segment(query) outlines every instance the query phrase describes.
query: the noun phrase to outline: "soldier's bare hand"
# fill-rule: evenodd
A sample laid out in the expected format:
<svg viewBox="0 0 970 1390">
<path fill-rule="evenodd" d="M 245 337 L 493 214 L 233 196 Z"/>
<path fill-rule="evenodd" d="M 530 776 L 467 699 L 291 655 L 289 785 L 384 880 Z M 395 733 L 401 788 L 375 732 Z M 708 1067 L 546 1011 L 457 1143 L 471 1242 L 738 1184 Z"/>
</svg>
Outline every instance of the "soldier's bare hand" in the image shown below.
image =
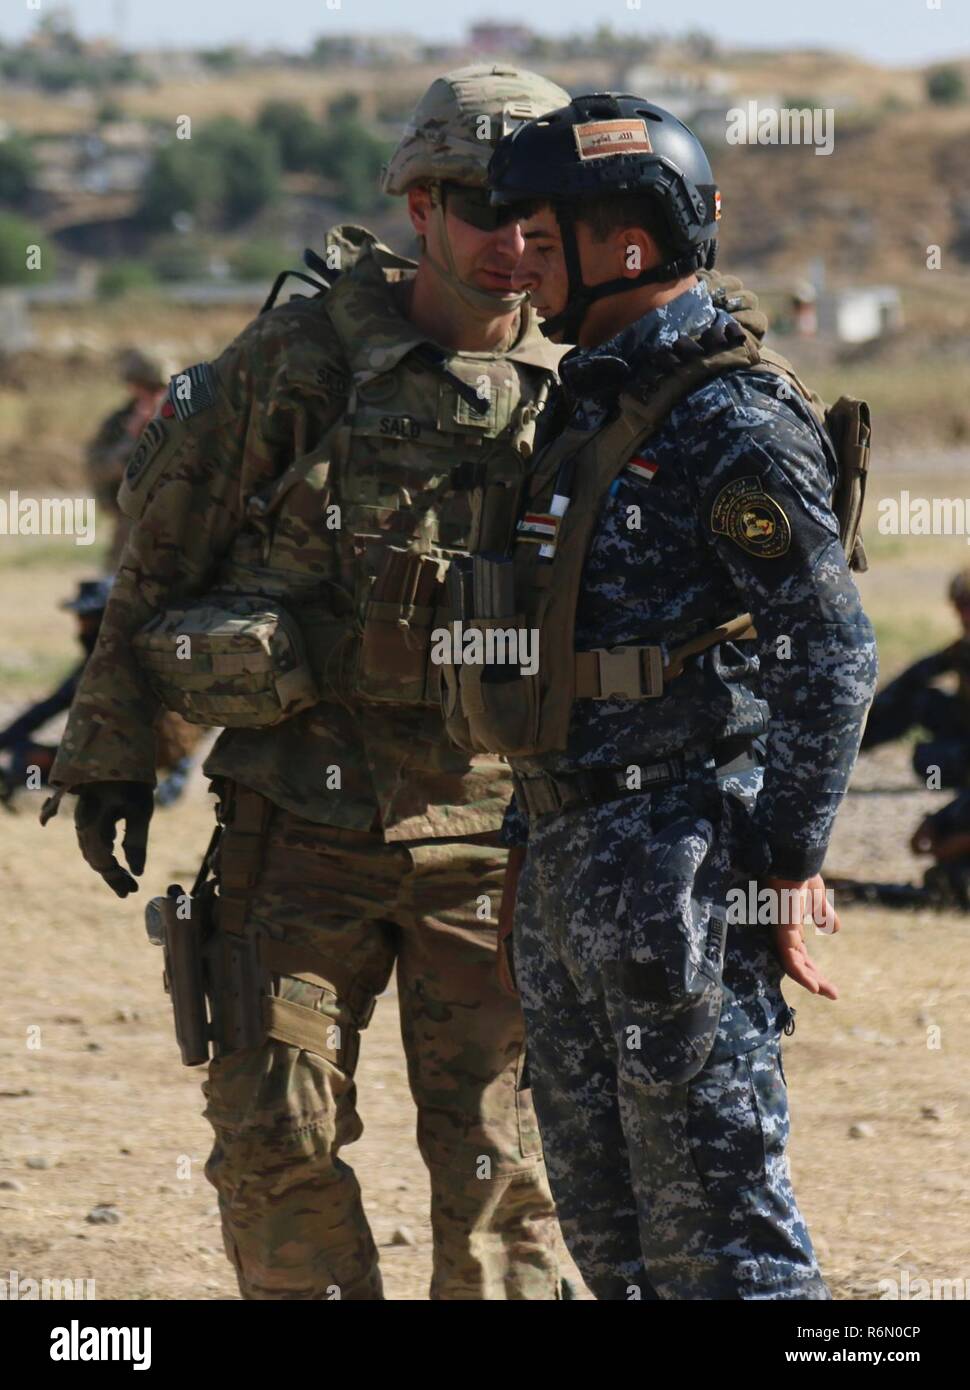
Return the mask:
<svg viewBox="0 0 970 1390">
<path fill-rule="evenodd" d="M 117 781 L 86 784 L 78 789 L 78 799 L 75 811 L 75 824 L 79 846 L 84 859 L 101 876 L 116 895 L 123 898 L 139 888 L 132 874 L 141 875 L 145 866 L 149 823 L 154 809 L 153 790 L 147 783 Z M 117 826 L 122 820 L 126 823 L 122 847 L 130 873 L 125 870 L 113 855 Z"/>
<path fill-rule="evenodd" d="M 773 929 L 776 949 L 786 974 L 811 993 L 834 1000 L 838 998 L 838 988 L 823 976 L 809 955 L 804 937 L 805 924 L 812 923 L 829 935 L 841 929 L 838 915 L 827 897 L 821 874 L 803 882 L 769 877 L 765 885 L 777 894 L 778 911 Z"/>
</svg>

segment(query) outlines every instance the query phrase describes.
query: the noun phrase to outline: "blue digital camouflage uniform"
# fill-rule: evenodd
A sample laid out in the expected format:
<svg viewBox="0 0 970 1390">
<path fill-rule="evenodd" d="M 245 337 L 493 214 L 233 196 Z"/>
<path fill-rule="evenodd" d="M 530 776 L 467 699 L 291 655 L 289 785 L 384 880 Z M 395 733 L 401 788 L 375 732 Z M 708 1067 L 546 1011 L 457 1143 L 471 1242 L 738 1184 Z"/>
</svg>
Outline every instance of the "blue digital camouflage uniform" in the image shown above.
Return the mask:
<svg viewBox="0 0 970 1390">
<path fill-rule="evenodd" d="M 782 974 L 767 927 L 731 925 L 725 906 L 729 887 L 766 874 L 800 881 L 820 870 L 836 809 L 847 785 L 876 676 L 875 641 L 846 564 L 830 502 L 836 463 L 808 408 L 767 373 L 737 372 L 712 380 L 683 401 L 648 442 L 650 469 L 624 470 L 605 499 L 585 564 L 575 630 L 576 650 L 660 642 L 670 649 L 732 612 L 752 611 L 758 640 L 717 646 L 694 658 L 658 699 L 576 701 L 566 752 L 512 760 L 517 776 L 649 763 L 686 752 L 687 780 L 657 790 L 535 818 L 527 831 L 520 807 L 511 806 L 504 831 L 510 843 L 529 841 L 515 920 L 514 963 L 527 1021 L 531 1081 L 562 1230 L 587 1284 L 600 1299 L 817 1299 L 829 1297 L 793 1195 L 785 1152 L 789 1120 L 779 1035 L 793 1017 L 780 990 Z M 624 359 L 635 371 L 640 355 L 706 329 L 719 313 L 699 284 L 590 353 L 574 353 L 562 366 L 568 384 L 595 355 Z M 757 495 L 791 533 L 786 552 L 769 557 L 738 521 L 725 522 L 725 499 Z M 756 740 L 754 766 L 717 775 L 710 747 L 718 740 L 746 735 Z M 596 431 L 610 415 L 610 398 L 575 401 L 569 425 Z M 727 932 L 722 984 L 718 984 L 718 933 Z"/>
</svg>

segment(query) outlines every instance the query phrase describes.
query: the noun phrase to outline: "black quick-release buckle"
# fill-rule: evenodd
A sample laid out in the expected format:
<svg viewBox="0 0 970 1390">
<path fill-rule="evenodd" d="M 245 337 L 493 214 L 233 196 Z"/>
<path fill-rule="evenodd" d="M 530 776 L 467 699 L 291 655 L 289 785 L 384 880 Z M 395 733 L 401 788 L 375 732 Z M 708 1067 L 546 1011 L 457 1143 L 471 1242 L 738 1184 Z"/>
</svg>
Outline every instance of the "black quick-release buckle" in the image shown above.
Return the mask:
<svg viewBox="0 0 970 1390">
<path fill-rule="evenodd" d="M 649 764 L 631 764 L 618 768 L 596 768 L 565 774 L 539 774 L 527 777 L 516 776 L 515 782 L 517 797 L 530 819 L 552 814 L 561 814 L 581 806 L 598 804 L 634 795 L 642 795 L 659 788 L 685 780 L 687 765 L 685 757 L 678 755 Z"/>
</svg>

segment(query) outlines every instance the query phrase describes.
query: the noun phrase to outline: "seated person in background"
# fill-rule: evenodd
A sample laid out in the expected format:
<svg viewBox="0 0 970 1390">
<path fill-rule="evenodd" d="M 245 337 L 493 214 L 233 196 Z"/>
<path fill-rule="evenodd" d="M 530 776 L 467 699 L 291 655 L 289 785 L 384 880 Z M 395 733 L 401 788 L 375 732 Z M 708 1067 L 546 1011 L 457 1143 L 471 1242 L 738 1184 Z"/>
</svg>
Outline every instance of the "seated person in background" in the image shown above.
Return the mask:
<svg viewBox="0 0 970 1390">
<path fill-rule="evenodd" d="M 76 596 L 60 605 L 76 615 L 78 637 L 85 655 L 52 694 L 31 706 L 0 732 L 0 754 L 9 754 L 5 766 L 0 766 L 0 800 L 9 806 L 16 792 L 22 789 L 41 790 L 47 786 L 48 775 L 57 751 L 57 743 L 37 743 L 31 736 L 46 723 L 69 709 L 88 658 L 94 649 L 112 582 L 110 578 L 80 581 Z M 191 767 L 192 756 L 200 737 L 200 730 L 188 724 L 173 712 L 164 711 L 157 722 L 155 730 L 157 768 L 169 774 L 156 790 L 158 805 L 171 805 L 183 793 Z"/>
<path fill-rule="evenodd" d="M 904 736 L 912 727 L 923 728 L 931 735 L 931 739 L 917 744 L 913 756 L 913 767 L 919 777 L 926 781 L 934 768 L 939 768 L 939 787 L 962 787 L 970 783 L 970 567 L 955 575 L 949 587 L 949 597 L 957 611 L 963 630 L 961 637 L 946 648 L 915 663 L 878 693 L 870 710 L 861 748 L 864 752 Z M 932 685 L 938 677 L 951 672 L 958 673 L 957 693 L 950 694 Z"/>
</svg>

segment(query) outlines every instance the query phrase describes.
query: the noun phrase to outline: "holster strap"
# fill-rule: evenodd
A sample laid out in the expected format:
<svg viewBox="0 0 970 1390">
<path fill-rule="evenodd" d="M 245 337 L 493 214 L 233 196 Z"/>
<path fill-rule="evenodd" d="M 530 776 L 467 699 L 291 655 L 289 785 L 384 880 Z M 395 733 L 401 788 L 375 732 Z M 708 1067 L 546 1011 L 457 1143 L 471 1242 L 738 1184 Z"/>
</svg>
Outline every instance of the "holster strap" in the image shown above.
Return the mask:
<svg viewBox="0 0 970 1390">
<path fill-rule="evenodd" d="M 376 999 L 374 993 L 355 977 L 303 944 L 283 942 L 262 935 L 259 948 L 261 965 L 272 974 L 294 978 L 330 992 L 353 1014 L 356 1026 L 362 1029 L 368 1025 L 375 1009 Z"/>
<path fill-rule="evenodd" d="M 758 762 L 748 735 L 725 738 L 706 751 L 679 753 L 650 764 L 632 763 L 623 767 L 585 769 L 570 773 L 514 776 L 516 798 L 530 819 L 545 815 L 562 813 L 579 807 L 647 793 L 686 780 L 689 767 L 712 763 L 718 777 L 740 773 L 755 767 Z"/>
<path fill-rule="evenodd" d="M 263 1015 L 267 1036 L 323 1057 L 348 1074 L 355 1070 L 359 1050 L 359 1032 L 353 1025 L 339 1024 L 332 1018 L 292 1001 L 273 996 L 265 996 L 263 1000 Z M 339 1047 L 333 1046 L 331 1040 L 335 1034 L 342 1040 Z"/>
<path fill-rule="evenodd" d="M 636 795 L 684 780 L 686 774 L 684 758 L 679 755 L 653 764 L 639 765 L 638 785 L 629 785 L 631 771 L 627 767 L 590 769 L 568 774 L 542 774 L 526 777 L 515 776 L 516 796 L 530 818 L 565 812 L 579 806 Z"/>
<path fill-rule="evenodd" d="M 665 684 L 683 672 L 685 660 L 722 642 L 748 640 L 757 636 L 750 614 L 746 613 L 705 632 L 672 650 L 665 661 L 663 648 L 657 645 L 623 646 L 575 653 L 575 698 L 610 699 L 637 699 L 656 698 L 663 694 Z"/>
</svg>

